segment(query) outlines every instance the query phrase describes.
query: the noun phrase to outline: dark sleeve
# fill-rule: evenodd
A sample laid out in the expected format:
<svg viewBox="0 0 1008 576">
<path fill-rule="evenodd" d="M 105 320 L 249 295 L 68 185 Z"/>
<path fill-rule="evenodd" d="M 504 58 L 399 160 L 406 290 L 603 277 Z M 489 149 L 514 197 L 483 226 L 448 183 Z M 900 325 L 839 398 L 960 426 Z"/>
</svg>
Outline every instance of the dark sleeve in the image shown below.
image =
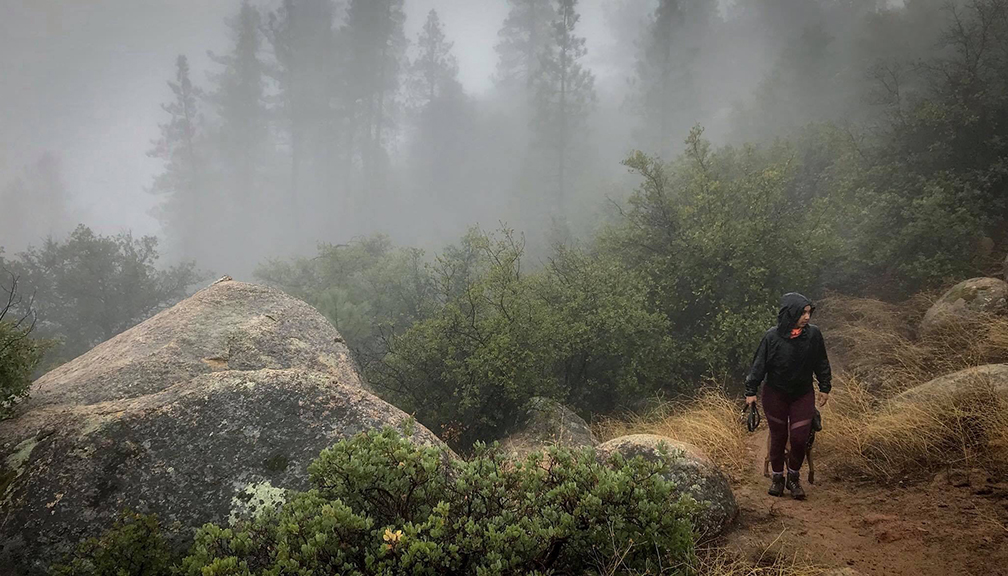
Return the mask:
<svg viewBox="0 0 1008 576">
<path fill-rule="evenodd" d="M 763 380 L 766 374 L 767 369 L 768 339 L 765 334 L 754 356 L 751 368 L 745 382 L 745 396 L 756 396 L 760 384 Z"/>
<path fill-rule="evenodd" d="M 829 393 L 831 389 L 831 369 L 825 345 L 824 339 L 820 331 L 819 333 L 818 342 L 819 347 L 818 354 L 818 359 L 814 367 L 814 371 L 818 382 L 819 388 L 822 393 Z"/>
</svg>

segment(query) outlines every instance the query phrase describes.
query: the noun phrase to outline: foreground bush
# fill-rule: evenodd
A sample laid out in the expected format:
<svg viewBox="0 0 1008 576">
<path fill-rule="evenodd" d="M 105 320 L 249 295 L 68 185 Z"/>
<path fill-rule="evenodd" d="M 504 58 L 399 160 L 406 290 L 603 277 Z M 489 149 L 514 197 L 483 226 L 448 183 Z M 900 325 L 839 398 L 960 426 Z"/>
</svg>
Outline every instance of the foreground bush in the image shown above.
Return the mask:
<svg viewBox="0 0 1008 576">
<path fill-rule="evenodd" d="M 87 539 L 78 545 L 76 555 L 66 563 L 55 565 L 51 571 L 53 576 L 167 576 L 172 573 L 169 547 L 161 533 L 160 525 L 156 516 L 125 511 L 114 526 L 97 538 Z"/>
<path fill-rule="evenodd" d="M 18 294 L 18 277 L 10 273 L 8 284 L 0 286 L 0 419 L 9 416 L 15 405 L 28 395 L 34 371 L 51 343 L 34 338 L 35 315 L 30 302 L 26 304 Z"/>
<path fill-rule="evenodd" d="M 311 490 L 290 494 L 286 503 L 226 528 L 209 523 L 198 531 L 189 554 L 172 568 L 172 572 L 192 576 L 291 574 L 307 575 L 352 574 L 604 574 L 622 573 L 689 574 L 695 564 L 690 515 L 697 510 L 694 502 L 676 497 L 675 486 L 661 476 L 666 464 L 617 458 L 601 463 L 592 450 L 572 451 L 553 449 L 546 455 L 533 453 L 525 462 L 510 462 L 494 450 L 481 447 L 471 461 L 449 459 L 437 448 L 416 446 L 392 429 L 365 433 L 325 450 L 309 469 Z M 136 571 L 131 566 L 159 567 L 162 548 L 150 534 L 150 517 L 135 517 L 140 529 L 128 530 L 118 525 L 96 542 L 120 539 L 118 549 L 129 551 L 145 547 L 155 556 L 146 563 L 121 563 L 121 571 L 104 571 L 112 546 L 83 545 L 72 562 L 57 569 L 57 575 L 142 574 L 156 576 L 164 573 L 153 568 Z"/>
</svg>

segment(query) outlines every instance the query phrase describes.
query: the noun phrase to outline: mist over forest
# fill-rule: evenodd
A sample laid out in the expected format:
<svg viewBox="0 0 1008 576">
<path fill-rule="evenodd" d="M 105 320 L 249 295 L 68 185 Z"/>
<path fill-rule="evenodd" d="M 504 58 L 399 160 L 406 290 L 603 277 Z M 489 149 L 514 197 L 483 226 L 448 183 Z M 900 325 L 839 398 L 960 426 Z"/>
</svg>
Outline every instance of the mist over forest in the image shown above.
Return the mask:
<svg viewBox="0 0 1008 576">
<path fill-rule="evenodd" d="M 3 84 L 0 178 L 0 255 L 11 303 L 51 345 L 43 368 L 60 364 L 127 329 L 221 275 L 270 284 L 312 304 L 343 333 L 370 380 L 405 402 L 426 405 L 426 424 L 481 418 L 483 408 L 520 403 L 535 394 L 552 395 L 585 410 L 609 411 L 632 391 L 690 389 L 700 376 L 739 375 L 783 291 L 906 300 L 972 277 L 999 274 L 1008 244 L 1006 195 L 1008 12 L 1004 0 L 748 0 L 423 0 L 238 0 L 207 5 L 20 3 L 6 6 L 0 35 Z M 469 415 L 434 413 L 471 392 Z M 422 387 L 426 399 L 402 400 Z"/>
<path fill-rule="evenodd" d="M 661 4 L 656 0 L 600 0 L 571 3 L 487 1 L 407 1 L 375 3 L 326 0 L 314 2 L 243 2 L 142 7 L 144 3 L 107 3 L 90 9 L 70 3 L 17 3 L 4 9 L 3 196 L 2 243 L 9 255 L 85 223 L 102 233 L 156 234 L 165 262 L 193 260 L 202 268 L 247 279 L 263 259 L 310 253 L 319 242 L 344 243 L 358 236 L 384 232 L 399 244 L 438 250 L 476 223 L 493 229 L 501 221 L 525 233 L 538 250 L 560 235 L 580 236 L 606 215 L 608 199 L 624 199 L 634 185 L 619 163 L 635 148 L 670 160 L 683 151 L 690 128 L 698 124 L 714 146 L 768 141 L 812 122 L 834 121 L 860 138 L 886 117 L 885 71 L 904 70 L 903 100 L 913 98 L 912 66 L 940 52 L 949 9 L 944 0 L 889 5 L 872 0 L 718 2 L 714 0 Z"/>
</svg>

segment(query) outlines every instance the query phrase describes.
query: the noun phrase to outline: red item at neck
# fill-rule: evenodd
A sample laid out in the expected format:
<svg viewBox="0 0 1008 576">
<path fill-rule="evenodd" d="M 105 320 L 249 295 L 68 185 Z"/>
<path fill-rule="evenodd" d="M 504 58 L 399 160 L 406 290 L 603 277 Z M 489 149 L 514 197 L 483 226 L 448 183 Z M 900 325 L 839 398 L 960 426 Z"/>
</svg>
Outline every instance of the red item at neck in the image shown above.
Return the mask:
<svg viewBox="0 0 1008 576">
<path fill-rule="evenodd" d="M 798 337 L 801 333 L 803 329 L 804 328 L 793 328 L 790 333 L 790 338 L 794 338 Z"/>
</svg>

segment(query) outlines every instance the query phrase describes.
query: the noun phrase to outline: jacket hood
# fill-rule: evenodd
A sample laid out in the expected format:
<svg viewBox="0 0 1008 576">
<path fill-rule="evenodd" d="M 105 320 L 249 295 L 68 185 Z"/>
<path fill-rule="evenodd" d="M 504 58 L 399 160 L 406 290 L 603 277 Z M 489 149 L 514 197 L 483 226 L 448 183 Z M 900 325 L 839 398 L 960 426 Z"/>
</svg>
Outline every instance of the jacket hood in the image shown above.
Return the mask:
<svg viewBox="0 0 1008 576">
<path fill-rule="evenodd" d="M 803 312 L 805 306 L 810 306 L 813 314 L 815 310 L 815 305 L 807 298 L 801 294 L 796 292 L 792 292 L 782 295 L 778 317 L 777 331 L 779 335 L 783 337 L 787 337 L 791 329 L 795 327 Z"/>
</svg>

